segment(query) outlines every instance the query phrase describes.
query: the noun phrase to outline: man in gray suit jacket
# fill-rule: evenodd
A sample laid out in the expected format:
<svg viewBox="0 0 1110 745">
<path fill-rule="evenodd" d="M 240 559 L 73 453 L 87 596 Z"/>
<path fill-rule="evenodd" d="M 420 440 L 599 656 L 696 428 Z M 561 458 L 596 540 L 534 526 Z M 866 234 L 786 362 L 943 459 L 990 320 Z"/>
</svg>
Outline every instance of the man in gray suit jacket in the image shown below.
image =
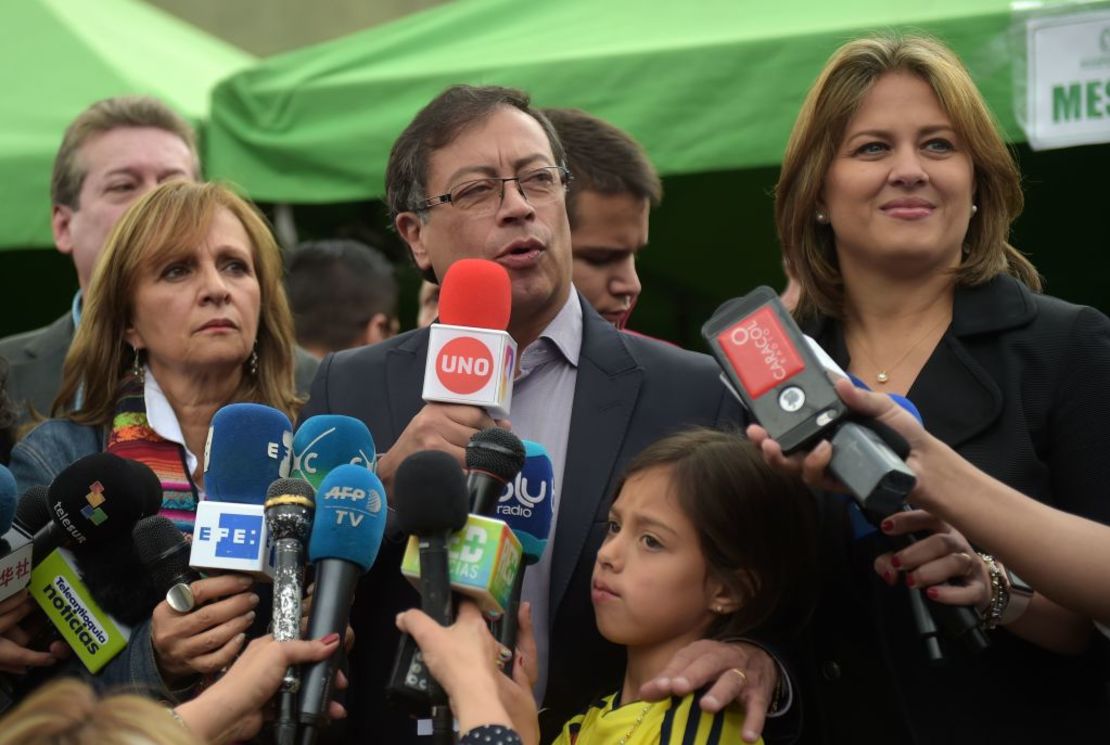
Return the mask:
<svg viewBox="0 0 1110 745">
<path fill-rule="evenodd" d="M 441 278 L 455 260 L 469 257 L 491 259 L 507 268 L 512 284 L 512 312 L 508 330 L 520 347 L 510 426 L 519 436 L 544 444 L 554 464 L 556 517 L 548 555 L 525 575 L 524 598 L 532 603 L 541 681 L 553 727 L 589 703 L 590 695 L 619 687 L 622 653 L 598 635 L 589 603 L 590 568 L 605 531 L 609 496 L 624 464 L 649 443 L 683 426 L 740 423 L 740 410 L 718 381 L 719 369 L 711 358 L 619 332 L 583 301 L 571 284 L 571 243 L 566 211 L 564 153 L 552 126 L 520 90 L 455 85 L 420 112 L 393 146 L 387 173 L 387 196 L 394 224 L 425 276 Z M 422 402 L 421 389 L 429 332 L 422 328 L 382 343 L 326 357 L 301 418 L 330 412 L 357 416 L 367 423 L 379 448 L 378 472 L 389 490 L 398 464 L 416 450 L 440 449 L 465 462 L 464 447 L 474 433 L 495 423 L 484 410 L 469 406 Z M 396 647 L 395 613 L 419 603 L 414 591 L 399 574 L 402 543 L 387 541 L 359 589 L 351 617 L 358 640 L 351 659 L 351 737 L 394 743 L 418 742 L 412 721 L 384 709 L 381 693 Z M 700 641 L 691 653 L 696 662 L 676 662 L 670 678 L 685 678 L 695 687 L 715 683 L 703 706 L 716 709 L 738 697 L 746 707 L 750 729 L 759 732 L 778 673 L 768 654 L 753 644 Z M 669 684 L 659 685 L 655 695 L 670 694 Z"/>
<path fill-rule="evenodd" d="M 200 167 L 192 126 L 160 101 L 143 95 L 103 99 L 84 110 L 67 128 L 54 163 L 51 183 L 52 229 L 56 250 L 72 257 L 80 286 L 69 311 L 47 326 L 0 340 L 0 356 L 9 361 L 8 393 L 20 411 L 21 421 L 28 420 L 31 406 L 40 414 L 48 415 L 61 383 L 62 365 L 80 319 L 82 296 L 89 286 L 95 264 L 114 225 L 134 201 L 168 179 L 200 179 Z M 296 366 L 298 389 L 305 392 L 318 363 L 299 349 Z"/>
</svg>

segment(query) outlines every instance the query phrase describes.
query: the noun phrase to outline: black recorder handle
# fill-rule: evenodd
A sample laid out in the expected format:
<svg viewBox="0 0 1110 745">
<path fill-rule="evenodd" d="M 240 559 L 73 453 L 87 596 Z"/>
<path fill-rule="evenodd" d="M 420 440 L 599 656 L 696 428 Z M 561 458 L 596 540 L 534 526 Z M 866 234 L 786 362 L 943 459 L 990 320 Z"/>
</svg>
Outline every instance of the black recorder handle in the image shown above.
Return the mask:
<svg viewBox="0 0 1110 745">
<path fill-rule="evenodd" d="M 957 638 L 962 640 L 970 651 L 977 654 L 990 647 L 989 639 L 981 628 L 979 615 L 972 606 L 947 604 L 923 598 L 929 612 L 949 638 Z M 894 539 L 896 544 L 900 544 L 899 549 L 907 547 L 928 536 L 919 534 L 908 534 Z M 914 591 L 918 598 L 922 598 L 920 591 Z M 931 643 L 926 641 L 927 647 Z M 926 637 L 924 632 L 921 637 Z M 915 618 L 917 613 L 915 608 Z"/>
</svg>

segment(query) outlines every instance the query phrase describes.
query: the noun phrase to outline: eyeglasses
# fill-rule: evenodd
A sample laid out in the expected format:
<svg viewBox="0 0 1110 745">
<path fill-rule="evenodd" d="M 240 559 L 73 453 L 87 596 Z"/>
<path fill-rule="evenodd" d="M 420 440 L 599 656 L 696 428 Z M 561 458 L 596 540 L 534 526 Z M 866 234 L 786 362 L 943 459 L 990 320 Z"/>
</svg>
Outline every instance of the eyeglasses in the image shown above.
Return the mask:
<svg viewBox="0 0 1110 745">
<path fill-rule="evenodd" d="M 565 194 L 565 187 L 572 177 L 569 171 L 563 166 L 545 166 L 517 176 L 508 178 L 490 177 L 463 182 L 454 187 L 447 193 L 432 197 L 416 205 L 415 210 L 420 211 L 448 202 L 458 209 L 476 217 L 492 214 L 498 210 L 503 201 L 506 183 L 515 181 L 519 192 L 524 199 L 533 206 L 551 202 Z"/>
</svg>

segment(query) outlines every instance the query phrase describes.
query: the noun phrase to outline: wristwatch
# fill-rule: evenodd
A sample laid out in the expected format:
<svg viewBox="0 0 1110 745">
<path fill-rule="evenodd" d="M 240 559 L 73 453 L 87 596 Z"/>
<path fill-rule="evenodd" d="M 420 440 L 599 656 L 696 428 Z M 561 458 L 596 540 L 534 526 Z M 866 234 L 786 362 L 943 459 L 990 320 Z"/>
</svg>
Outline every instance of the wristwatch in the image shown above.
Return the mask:
<svg viewBox="0 0 1110 745">
<path fill-rule="evenodd" d="M 1000 625 L 1007 625 L 1017 620 L 1027 611 L 1034 592 L 1033 588 L 1007 569 L 991 555 L 980 552 L 979 555 L 987 567 L 990 578 L 991 589 L 990 600 L 982 615 L 981 626 L 986 630 L 991 630 Z"/>
</svg>

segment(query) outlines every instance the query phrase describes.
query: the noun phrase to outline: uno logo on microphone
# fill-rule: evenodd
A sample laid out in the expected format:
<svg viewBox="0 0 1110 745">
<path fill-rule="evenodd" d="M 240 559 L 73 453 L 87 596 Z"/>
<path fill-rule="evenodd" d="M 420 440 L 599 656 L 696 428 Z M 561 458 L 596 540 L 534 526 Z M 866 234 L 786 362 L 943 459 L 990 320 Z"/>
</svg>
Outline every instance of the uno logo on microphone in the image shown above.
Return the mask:
<svg viewBox="0 0 1110 745">
<path fill-rule="evenodd" d="M 487 385 L 493 374 L 494 368 L 493 359 L 486 345 L 472 337 L 461 337 L 450 340 L 441 348 L 436 361 L 435 370 L 438 378 L 442 385 L 455 394 L 464 395 L 475 393 Z"/>
</svg>

